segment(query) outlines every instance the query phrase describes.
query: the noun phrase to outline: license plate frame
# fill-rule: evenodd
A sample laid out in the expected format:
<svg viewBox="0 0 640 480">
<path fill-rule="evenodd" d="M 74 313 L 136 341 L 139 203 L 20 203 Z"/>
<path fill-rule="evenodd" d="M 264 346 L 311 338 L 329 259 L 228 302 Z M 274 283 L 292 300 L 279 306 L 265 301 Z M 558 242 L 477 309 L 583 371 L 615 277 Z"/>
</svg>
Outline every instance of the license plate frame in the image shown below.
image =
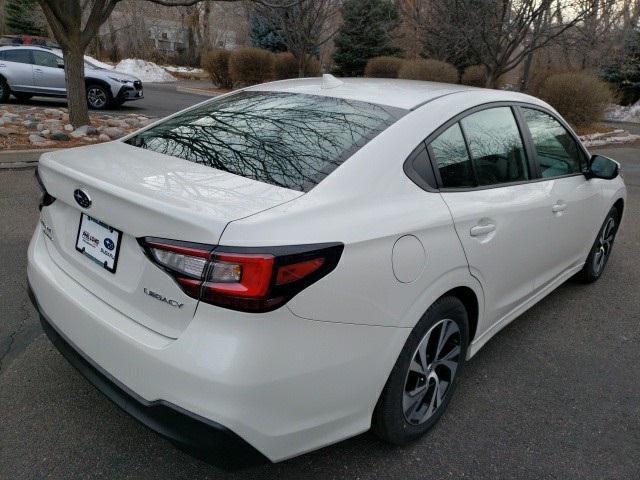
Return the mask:
<svg viewBox="0 0 640 480">
<path fill-rule="evenodd" d="M 78 228 L 75 245 L 76 250 L 92 261 L 111 273 L 115 274 L 117 268 L 123 232 L 85 213 L 81 213 Z M 86 225 L 84 229 L 82 225 Z M 107 247 L 111 244 L 111 248 Z"/>
</svg>

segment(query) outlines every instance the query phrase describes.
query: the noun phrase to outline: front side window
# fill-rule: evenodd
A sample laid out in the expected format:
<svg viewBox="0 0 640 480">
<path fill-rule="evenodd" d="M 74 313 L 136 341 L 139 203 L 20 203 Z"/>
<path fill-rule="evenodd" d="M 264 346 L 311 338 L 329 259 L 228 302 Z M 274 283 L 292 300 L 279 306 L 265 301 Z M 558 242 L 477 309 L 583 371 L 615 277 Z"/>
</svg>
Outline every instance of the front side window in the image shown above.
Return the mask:
<svg viewBox="0 0 640 480">
<path fill-rule="evenodd" d="M 470 160 L 464 138 L 459 124 L 455 123 L 430 143 L 430 154 L 434 157 L 440 174 L 442 186 L 446 188 L 473 187 L 476 183 L 472 164 Z"/>
<path fill-rule="evenodd" d="M 478 185 L 483 186 L 529 180 L 529 171 L 523 144 L 515 118 L 510 107 L 498 107 L 479 111 L 461 119 L 461 124 L 468 143 L 470 154 L 474 164 Z"/>
<path fill-rule="evenodd" d="M 550 178 L 577 173 L 581 173 L 581 162 L 583 158 L 583 154 L 577 143 L 569 132 L 555 119 L 550 115 L 539 110 L 528 108 L 522 108 L 523 115 L 530 131 L 543 178 Z"/>
<path fill-rule="evenodd" d="M 51 53 L 37 50 L 33 51 L 34 63 L 36 65 L 45 67 L 58 68 L 58 63 L 59 57 L 58 57 Z"/>
<path fill-rule="evenodd" d="M 14 50 L 4 50 L 4 60 L 7 61 L 18 63 L 30 64 L 32 63 L 30 51 L 27 49 L 18 49 Z"/>
<path fill-rule="evenodd" d="M 357 101 L 329 97 L 281 92 L 258 92 L 246 91 L 213 100 L 169 119 L 126 140 L 131 145 L 174 156 L 263 182 L 305 192 L 311 189 L 375 136 L 405 114 L 405 110 Z"/>
</svg>

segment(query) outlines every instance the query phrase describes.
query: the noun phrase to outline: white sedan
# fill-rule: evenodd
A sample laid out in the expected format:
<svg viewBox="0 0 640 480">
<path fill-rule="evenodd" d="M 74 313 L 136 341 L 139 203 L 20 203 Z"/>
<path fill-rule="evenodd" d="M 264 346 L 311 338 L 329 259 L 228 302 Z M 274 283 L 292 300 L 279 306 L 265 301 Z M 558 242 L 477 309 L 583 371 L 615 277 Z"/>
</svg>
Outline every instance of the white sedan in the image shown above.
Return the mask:
<svg viewBox="0 0 640 480">
<path fill-rule="evenodd" d="M 626 190 L 616 162 L 601 156 L 591 156 L 559 114 L 546 103 L 524 94 L 426 82 L 376 79 L 337 79 L 327 76 L 259 85 L 210 100 L 158 122 L 120 141 L 43 154 L 38 171 L 43 193 L 40 221 L 29 248 L 28 280 L 45 329 L 55 344 L 100 390 L 142 422 L 197 454 L 219 462 L 280 461 L 372 429 L 384 440 L 402 445 L 421 436 L 437 421 L 449 403 L 463 365 L 499 330 L 572 276 L 592 282 L 603 274 L 624 211 Z"/>
</svg>

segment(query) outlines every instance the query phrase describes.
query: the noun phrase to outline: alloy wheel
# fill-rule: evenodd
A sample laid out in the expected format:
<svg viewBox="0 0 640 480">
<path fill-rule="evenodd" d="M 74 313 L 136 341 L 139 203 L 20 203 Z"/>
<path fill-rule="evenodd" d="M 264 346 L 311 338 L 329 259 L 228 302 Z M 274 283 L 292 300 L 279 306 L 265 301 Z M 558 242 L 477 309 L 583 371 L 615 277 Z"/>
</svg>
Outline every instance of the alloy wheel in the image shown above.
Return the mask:
<svg viewBox="0 0 640 480">
<path fill-rule="evenodd" d="M 99 109 L 104 107 L 107 103 L 107 97 L 105 92 L 101 88 L 93 87 L 88 90 L 87 95 L 88 102 L 91 107 Z"/>
<path fill-rule="evenodd" d="M 432 326 L 422 339 L 413 355 L 405 380 L 403 396 L 403 410 L 405 419 L 409 424 L 420 425 L 430 419 L 442 404 L 445 396 L 453 382 L 461 360 L 461 332 L 456 322 L 450 319 L 442 319 Z"/>
<path fill-rule="evenodd" d="M 615 235 L 616 220 L 611 216 L 605 225 L 602 229 L 597 241 L 596 252 L 593 258 L 593 269 L 596 274 L 600 274 L 604 267 L 610 254 Z"/>
</svg>

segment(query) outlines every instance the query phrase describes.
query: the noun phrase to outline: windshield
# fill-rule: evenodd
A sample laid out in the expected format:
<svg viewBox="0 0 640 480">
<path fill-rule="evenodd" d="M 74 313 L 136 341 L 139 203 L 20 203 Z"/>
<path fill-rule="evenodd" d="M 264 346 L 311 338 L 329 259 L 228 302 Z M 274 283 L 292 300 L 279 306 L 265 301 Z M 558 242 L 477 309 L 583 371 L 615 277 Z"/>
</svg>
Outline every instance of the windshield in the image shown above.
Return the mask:
<svg viewBox="0 0 640 480">
<path fill-rule="evenodd" d="M 181 114 L 138 134 L 127 140 L 128 144 L 181 158 L 270 184 L 305 192 L 311 189 L 375 136 L 407 112 L 401 109 L 345 99 L 281 92 L 254 92 L 246 91 L 219 98 Z"/>
</svg>

